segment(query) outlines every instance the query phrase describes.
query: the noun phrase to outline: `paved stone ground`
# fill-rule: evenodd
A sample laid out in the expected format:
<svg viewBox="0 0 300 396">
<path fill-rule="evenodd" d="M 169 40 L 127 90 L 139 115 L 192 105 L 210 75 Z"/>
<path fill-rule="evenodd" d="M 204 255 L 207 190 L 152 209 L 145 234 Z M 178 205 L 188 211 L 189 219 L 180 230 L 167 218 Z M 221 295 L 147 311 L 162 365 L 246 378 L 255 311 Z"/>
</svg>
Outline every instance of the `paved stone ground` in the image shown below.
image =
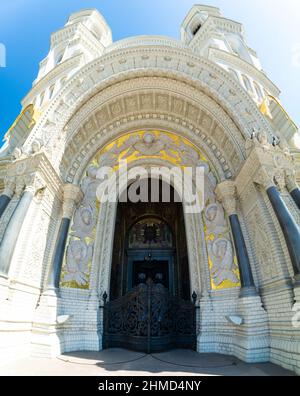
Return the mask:
<svg viewBox="0 0 300 396">
<path fill-rule="evenodd" d="M 246 364 L 235 358 L 221 355 L 211 354 L 199 354 L 195 352 L 187 350 L 176 350 L 158 354 L 150 355 L 119 349 L 112 349 L 99 352 L 79 352 L 66 354 L 54 359 L 40 359 L 32 358 L 19 360 L 13 363 L 0 367 L 0 375 L 51 376 L 51 375 L 66 376 L 75 376 L 79 375 L 88 376 L 148 376 L 155 375 L 178 376 L 186 375 L 223 376 L 237 375 L 238 376 L 292 376 L 293 373 L 270 363 L 260 364 Z"/>
</svg>

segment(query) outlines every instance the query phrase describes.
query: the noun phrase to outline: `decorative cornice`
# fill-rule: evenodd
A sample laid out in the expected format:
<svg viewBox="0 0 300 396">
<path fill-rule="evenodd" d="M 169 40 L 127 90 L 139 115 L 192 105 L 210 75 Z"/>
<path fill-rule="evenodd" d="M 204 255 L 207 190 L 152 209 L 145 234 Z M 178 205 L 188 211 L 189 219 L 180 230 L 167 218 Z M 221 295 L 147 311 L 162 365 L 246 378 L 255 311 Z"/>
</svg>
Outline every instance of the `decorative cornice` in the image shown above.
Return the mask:
<svg viewBox="0 0 300 396">
<path fill-rule="evenodd" d="M 52 193 L 60 197 L 61 193 L 61 188 L 62 182 L 44 152 L 42 152 L 31 156 L 15 161 L 10 164 L 7 169 L 7 177 L 11 178 L 16 178 L 18 179 L 17 183 L 20 191 L 20 185 L 26 186 L 27 184 L 30 188 L 31 179 L 37 175 L 40 180 L 43 180 L 42 184 L 45 186 L 47 185 L 48 189 L 52 191 Z"/>
<path fill-rule="evenodd" d="M 118 41 L 112 44 L 105 49 L 105 55 L 113 51 L 117 51 L 127 49 L 131 47 L 141 46 L 145 47 L 146 46 L 162 46 L 174 48 L 179 49 L 184 49 L 189 50 L 189 47 L 180 41 L 171 38 L 166 36 L 145 36 L 137 36 L 124 39 Z"/>
</svg>

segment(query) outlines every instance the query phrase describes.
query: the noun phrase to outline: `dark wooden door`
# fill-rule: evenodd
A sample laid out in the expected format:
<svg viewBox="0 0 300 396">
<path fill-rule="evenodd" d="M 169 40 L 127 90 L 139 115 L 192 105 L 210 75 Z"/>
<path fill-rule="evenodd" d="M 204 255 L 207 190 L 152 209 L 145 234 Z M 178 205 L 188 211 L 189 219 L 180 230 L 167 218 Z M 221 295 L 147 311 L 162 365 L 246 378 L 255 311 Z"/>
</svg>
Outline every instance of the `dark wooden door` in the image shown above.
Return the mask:
<svg viewBox="0 0 300 396">
<path fill-rule="evenodd" d="M 158 260 L 148 261 L 142 260 L 144 261 L 133 261 L 133 276 L 132 283 L 133 287 L 135 287 L 142 283 L 145 283 L 149 280 L 156 284 L 158 283 L 162 284 L 165 288 L 169 289 L 169 264 L 168 260 Z"/>
<path fill-rule="evenodd" d="M 176 296 L 173 296 L 163 284 L 159 283 L 155 283 L 149 278 L 146 283 L 141 283 L 124 296 L 119 299 L 104 303 L 104 329 L 103 348 L 109 348 L 118 347 L 140 351 L 148 353 L 165 351 L 175 348 L 180 348 L 195 349 L 196 343 L 196 322 L 195 305 L 190 301 L 186 301 Z"/>
</svg>

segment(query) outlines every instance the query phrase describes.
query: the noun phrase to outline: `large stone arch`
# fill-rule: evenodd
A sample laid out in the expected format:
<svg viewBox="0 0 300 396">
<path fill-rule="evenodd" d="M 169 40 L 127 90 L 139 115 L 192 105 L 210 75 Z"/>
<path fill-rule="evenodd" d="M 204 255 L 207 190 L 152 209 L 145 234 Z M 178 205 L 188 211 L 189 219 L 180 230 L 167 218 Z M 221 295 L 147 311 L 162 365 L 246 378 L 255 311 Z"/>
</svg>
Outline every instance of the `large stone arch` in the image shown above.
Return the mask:
<svg viewBox="0 0 300 396">
<path fill-rule="evenodd" d="M 61 165 L 61 159 L 68 149 L 67 145 L 70 137 L 74 135 L 74 129 L 78 129 L 78 117 L 83 120 L 89 115 L 93 101 L 96 101 L 97 93 L 104 99 L 105 93 L 121 81 L 132 82 L 134 78 L 140 80 L 147 76 L 153 81 L 159 78 L 165 78 L 169 83 L 169 88 L 164 88 L 170 90 L 173 81 L 173 90 L 175 94 L 185 96 L 186 92 L 182 89 L 174 89 L 178 84 L 184 84 L 190 92 L 190 98 L 195 98 L 198 92 L 198 103 L 215 105 L 215 114 L 218 120 L 227 123 L 227 133 L 236 151 L 237 156 L 242 160 L 243 154 L 242 141 L 252 132 L 253 128 L 264 129 L 271 137 L 272 133 L 270 126 L 261 114 L 252 100 L 239 84 L 233 80 L 227 72 L 213 63 L 186 50 L 154 45 L 149 47 L 139 46 L 119 49 L 111 52 L 85 66 L 73 76 L 51 102 L 36 126 L 26 141 L 25 150 L 30 150 L 30 146 L 35 139 L 41 139 L 46 147 L 54 146 L 53 162 L 58 169 Z M 107 124 L 108 130 L 114 129 L 123 121 L 117 117 L 113 120 L 110 113 L 110 120 Z M 185 117 L 175 117 L 175 123 L 187 125 L 192 121 L 192 114 Z M 160 117 L 172 117 L 171 108 L 165 108 L 166 114 L 159 112 Z M 144 115 L 149 120 L 148 112 Z M 232 129 L 231 137 L 228 130 Z M 199 95 L 203 97 L 199 101 Z M 192 127 L 197 129 L 197 125 Z"/>
<path fill-rule="evenodd" d="M 69 123 L 65 143 L 59 145 L 63 152 L 63 158 L 60 166 L 60 170 L 68 182 L 72 182 L 79 169 L 77 163 L 82 168 L 85 161 L 92 156 L 97 148 L 119 135 L 137 129 L 157 128 L 171 131 L 187 138 L 202 149 L 210 160 L 219 175 L 220 179 L 231 178 L 242 164 L 245 157 L 245 139 L 235 124 L 227 114 L 218 104 L 205 94 L 176 80 L 163 78 L 142 77 L 116 84 L 97 94 L 79 109 Z"/>
</svg>

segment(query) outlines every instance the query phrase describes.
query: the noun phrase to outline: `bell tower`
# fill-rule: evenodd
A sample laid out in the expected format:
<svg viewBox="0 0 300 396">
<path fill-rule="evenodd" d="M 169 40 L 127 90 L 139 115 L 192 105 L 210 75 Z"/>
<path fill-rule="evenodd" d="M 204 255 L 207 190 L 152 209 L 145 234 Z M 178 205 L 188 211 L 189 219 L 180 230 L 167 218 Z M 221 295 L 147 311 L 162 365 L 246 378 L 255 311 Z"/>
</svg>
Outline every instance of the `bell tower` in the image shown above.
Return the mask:
<svg viewBox="0 0 300 396">
<path fill-rule="evenodd" d="M 97 9 L 86 9 L 72 14 L 63 28 L 51 34 L 50 49 L 46 57 L 40 62 L 38 75 L 36 79 L 33 83 L 32 89 L 22 102 L 24 108 L 32 103 L 36 109 L 43 110 L 45 106 L 73 75 L 86 64 L 97 58 L 102 56 L 106 47 L 112 43 L 112 35 L 111 30 L 104 18 Z"/>
</svg>

